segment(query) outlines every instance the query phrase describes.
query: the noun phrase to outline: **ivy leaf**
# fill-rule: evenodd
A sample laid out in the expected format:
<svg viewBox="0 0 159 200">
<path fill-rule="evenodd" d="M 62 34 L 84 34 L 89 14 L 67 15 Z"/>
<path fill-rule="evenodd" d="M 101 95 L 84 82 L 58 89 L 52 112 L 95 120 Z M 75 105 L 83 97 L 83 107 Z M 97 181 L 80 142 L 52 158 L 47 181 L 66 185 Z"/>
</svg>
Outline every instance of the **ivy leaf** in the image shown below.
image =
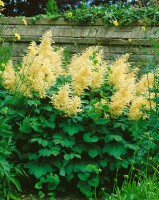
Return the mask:
<svg viewBox="0 0 159 200">
<path fill-rule="evenodd" d="M 84 127 L 80 124 L 76 124 L 68 121 L 66 122 L 59 123 L 61 124 L 58 126 L 62 127 L 64 132 L 69 134 L 70 136 L 74 136 L 72 135 L 76 134 L 81 131 L 84 131 Z"/>
<path fill-rule="evenodd" d="M 89 132 L 87 133 L 85 133 L 83 137 L 83 139 L 84 141 L 89 143 L 96 142 L 100 139 L 98 137 L 93 135 L 93 133 Z"/>
</svg>

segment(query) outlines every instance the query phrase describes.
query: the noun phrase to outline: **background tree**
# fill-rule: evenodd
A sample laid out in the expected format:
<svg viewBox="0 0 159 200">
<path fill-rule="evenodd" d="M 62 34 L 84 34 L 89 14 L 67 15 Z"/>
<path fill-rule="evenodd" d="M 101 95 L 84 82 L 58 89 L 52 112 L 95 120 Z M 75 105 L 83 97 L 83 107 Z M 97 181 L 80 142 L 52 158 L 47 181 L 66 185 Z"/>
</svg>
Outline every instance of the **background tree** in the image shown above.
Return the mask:
<svg viewBox="0 0 159 200">
<path fill-rule="evenodd" d="M 58 13 L 58 9 L 57 5 L 56 0 L 48 0 L 48 2 L 46 4 L 46 11 L 52 14 L 57 14 Z"/>
<path fill-rule="evenodd" d="M 46 5 L 48 1 L 49 0 L 5 0 L 5 8 L 6 8 L 3 14 L 7 16 L 32 16 L 46 13 Z M 56 0 L 57 5 L 59 12 L 70 9 L 71 8 L 75 9 L 75 8 L 79 7 L 82 0 Z M 97 5 L 97 6 L 101 4 L 114 4 L 119 2 L 120 1 L 125 2 L 128 0 L 85 0 L 85 2 L 89 5 Z"/>
</svg>

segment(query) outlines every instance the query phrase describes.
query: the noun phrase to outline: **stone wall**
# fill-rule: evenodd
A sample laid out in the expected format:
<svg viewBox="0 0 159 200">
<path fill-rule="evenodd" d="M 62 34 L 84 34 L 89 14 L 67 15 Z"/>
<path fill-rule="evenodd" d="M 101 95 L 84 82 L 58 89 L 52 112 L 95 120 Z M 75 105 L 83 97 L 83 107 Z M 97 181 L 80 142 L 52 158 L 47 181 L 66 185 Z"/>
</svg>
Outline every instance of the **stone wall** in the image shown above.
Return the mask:
<svg viewBox="0 0 159 200">
<path fill-rule="evenodd" d="M 80 52 L 90 45 L 98 45 L 103 47 L 104 51 L 104 56 L 106 60 L 111 60 L 116 58 L 121 55 L 126 53 L 130 53 L 130 61 L 141 62 L 146 59 L 153 60 L 153 50 L 149 38 L 153 38 L 157 41 L 159 37 L 158 26 L 153 26 L 147 25 L 145 33 L 142 29 L 143 25 L 137 24 L 133 24 L 125 26 L 119 27 L 112 26 L 104 27 L 101 19 L 98 19 L 96 23 L 90 25 L 90 23 L 86 23 L 80 24 L 68 22 L 63 19 L 38 19 L 34 22 L 32 18 L 26 18 L 28 24 L 27 26 L 22 24 L 22 18 L 4 18 L 0 17 L 0 36 L 5 37 L 5 41 L 6 45 L 12 45 L 13 47 L 12 57 L 15 59 L 19 58 L 24 55 L 27 47 L 30 42 L 34 40 L 34 41 L 38 42 L 40 37 L 48 30 L 51 30 L 53 35 L 53 39 L 57 45 L 68 47 L 71 53 L 76 53 Z M 21 37 L 20 41 L 13 42 L 14 34 L 15 32 L 19 33 Z M 129 42 L 129 38 L 133 39 Z"/>
</svg>

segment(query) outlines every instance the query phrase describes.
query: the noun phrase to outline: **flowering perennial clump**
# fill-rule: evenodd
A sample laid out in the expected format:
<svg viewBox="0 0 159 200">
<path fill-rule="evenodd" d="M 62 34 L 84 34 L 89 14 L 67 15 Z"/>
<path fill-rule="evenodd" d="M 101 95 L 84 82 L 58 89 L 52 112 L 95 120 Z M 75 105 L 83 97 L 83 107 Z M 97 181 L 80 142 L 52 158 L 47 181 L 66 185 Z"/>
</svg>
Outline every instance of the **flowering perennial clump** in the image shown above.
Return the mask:
<svg viewBox="0 0 159 200">
<path fill-rule="evenodd" d="M 82 54 L 78 54 L 73 56 L 71 61 L 68 73 L 71 75 L 72 79 L 72 87 L 74 91 L 75 94 L 79 95 L 83 93 L 84 91 L 84 89 L 95 88 L 99 88 L 104 82 L 104 75 L 106 72 L 107 71 L 106 64 L 102 59 L 103 57 L 102 52 L 103 54 L 102 50 L 100 50 L 96 47 L 89 47 L 91 48 L 87 48 Z M 93 56 L 92 54 L 94 54 L 94 58 Z"/>
<path fill-rule="evenodd" d="M 109 117 L 117 117 L 126 113 L 132 121 L 148 117 L 146 110 L 153 109 L 155 108 L 155 94 L 149 90 L 154 87 L 155 78 L 153 72 L 143 76 L 138 80 L 128 61 L 129 54 L 122 56 L 109 66 L 107 64 L 103 59 L 103 51 L 98 47 L 90 47 L 88 48 L 80 54 L 74 55 L 70 61 L 69 66 L 63 68 L 63 48 L 53 48 L 52 33 L 49 31 L 42 36 L 40 45 L 38 45 L 33 41 L 27 49 L 26 56 L 23 57 L 22 66 L 15 70 L 12 61 L 10 61 L 5 65 L 4 70 L 1 74 L 3 87 L 13 92 L 17 92 L 25 96 L 32 98 L 45 98 L 46 96 L 50 98 L 50 103 L 58 110 L 66 116 L 75 115 L 83 111 L 84 103 L 89 100 L 88 95 L 92 95 L 94 91 L 99 91 L 97 98 L 92 96 L 94 99 L 94 107 L 97 113 L 104 112 L 102 116 Z M 102 88 L 109 88 L 109 94 L 108 96 Z M 58 81 L 60 80 L 66 80 L 64 81 Z"/>
<path fill-rule="evenodd" d="M 129 105 L 131 100 L 133 99 L 135 87 L 136 78 L 134 73 L 130 71 L 130 67 L 128 61 L 127 63 L 128 57 L 130 55 L 126 54 L 113 63 L 111 67 L 111 71 L 108 77 L 108 80 L 110 84 L 112 84 L 115 90 L 115 93 L 111 96 L 110 103 L 110 109 L 111 115 L 116 116 L 120 115 L 126 107 L 127 106 Z"/>
<path fill-rule="evenodd" d="M 147 74 L 142 76 L 142 78 L 136 83 L 135 92 L 134 99 L 133 97 L 132 103 L 129 110 L 129 117 L 134 120 L 141 119 L 139 118 L 144 118 L 148 117 L 147 113 L 144 112 L 144 110 L 155 109 L 156 104 L 154 100 L 155 94 L 152 92 L 149 91 L 154 87 L 155 78 L 153 73 L 149 73 Z"/>
<path fill-rule="evenodd" d="M 17 91 L 24 95 L 25 96 L 31 97 L 36 96 L 42 98 L 46 97 L 46 90 L 47 90 L 55 83 L 56 79 L 56 78 L 62 71 L 61 62 L 62 64 L 62 49 L 58 49 L 60 50 L 54 52 L 51 46 L 52 42 L 51 37 L 51 32 L 47 32 L 41 39 L 41 43 L 38 47 L 35 42 L 32 42 L 28 48 L 27 54 L 25 55 L 23 59 L 22 66 L 15 72 L 11 61 L 7 64 L 5 69 L 10 69 L 10 72 L 12 69 L 12 74 L 16 74 L 15 75 L 11 77 L 9 72 L 8 74 L 6 70 L 5 70 L 3 75 L 2 76 L 3 80 L 3 84 L 6 88 L 11 90 L 12 91 Z M 8 84 L 7 86 L 6 79 L 7 81 L 7 76 L 11 78 L 9 86 Z"/>
<path fill-rule="evenodd" d="M 66 84 L 62 86 L 57 93 L 52 96 L 51 101 L 51 102 L 56 109 L 62 111 L 64 111 L 66 116 L 75 115 L 77 115 L 75 114 L 82 111 L 81 106 L 81 101 L 80 97 L 72 95 L 71 94 L 71 89 L 70 85 Z"/>
</svg>

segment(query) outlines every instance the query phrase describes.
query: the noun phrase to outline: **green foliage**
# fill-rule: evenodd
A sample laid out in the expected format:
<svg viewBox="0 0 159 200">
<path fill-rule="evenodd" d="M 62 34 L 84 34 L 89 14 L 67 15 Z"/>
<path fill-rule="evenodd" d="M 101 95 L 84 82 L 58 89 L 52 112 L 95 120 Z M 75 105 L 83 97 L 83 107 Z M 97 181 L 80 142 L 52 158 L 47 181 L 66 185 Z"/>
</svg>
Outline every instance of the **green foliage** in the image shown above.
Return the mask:
<svg viewBox="0 0 159 200">
<path fill-rule="evenodd" d="M 6 43 L 2 42 L 1 44 L 1 40 L 3 40 L 0 36 L 0 70 L 4 69 L 3 68 L 3 66 L 6 62 L 7 64 L 7 62 L 10 58 L 11 51 L 11 47 L 4 44 Z"/>
<path fill-rule="evenodd" d="M 13 162 L 13 157 L 12 159 L 13 154 L 16 150 L 15 146 L 12 139 L 13 131 L 12 133 L 10 126 L 6 123 L 8 122 L 1 117 L 3 116 L 0 116 L 1 123 L 0 126 L 0 199 L 7 199 L 7 200 L 11 199 L 16 200 L 20 199 L 19 192 L 22 192 L 21 186 L 19 181 L 18 178 L 19 175 L 23 175 L 24 173 L 21 167 L 21 165 Z"/>
<path fill-rule="evenodd" d="M 17 144 L 17 148 L 21 154 L 21 161 L 24 168 L 34 183 L 36 189 L 40 191 L 44 196 L 54 191 L 54 194 L 58 194 L 62 192 L 67 195 L 68 195 L 70 191 L 69 188 L 75 187 L 76 194 L 78 189 L 86 196 L 89 198 L 95 196 L 94 189 L 98 190 L 99 188 L 109 184 L 114 177 L 116 169 L 127 169 L 131 163 L 133 152 L 136 150 L 137 146 L 132 142 L 131 135 L 128 129 L 130 123 L 124 119 L 126 118 L 117 119 L 105 119 L 100 116 L 99 117 L 95 117 L 96 110 L 88 102 L 85 107 L 85 112 L 81 116 L 65 117 L 61 117 L 60 113 L 51 106 L 47 100 L 48 99 L 42 100 L 23 98 L 24 99 L 19 99 L 9 113 L 9 119 L 17 124 L 13 123 L 12 122 L 13 130 L 16 130 L 14 138 Z M 11 101 L 6 101 L 10 96 L 5 95 L 3 102 L 3 106 L 11 108 Z M 97 96 L 99 91 L 94 91 L 92 95 Z M 98 173 L 98 169 L 102 169 L 100 173 Z M 66 185 L 66 181 L 68 186 L 68 191 Z M 111 190 L 111 187 L 106 188 Z"/>
<path fill-rule="evenodd" d="M 106 28 L 109 25 L 113 25 L 113 23 L 116 19 L 118 22 L 119 26 L 128 25 L 128 24 L 137 23 L 140 25 L 144 26 L 148 24 L 156 24 L 159 18 L 159 7 L 152 4 L 151 5 L 147 5 L 143 7 L 135 8 L 130 4 L 124 4 L 121 2 L 117 4 L 108 5 L 94 6 L 96 5 L 90 6 L 83 2 L 84 3 L 81 3 L 79 7 L 75 9 L 70 8 L 70 9 L 57 14 L 57 11 L 55 11 L 47 13 L 47 15 L 42 15 L 42 14 L 32 17 L 35 19 L 42 18 L 57 18 L 62 17 L 67 20 L 73 23 L 82 23 L 87 22 L 91 24 L 96 23 L 97 19 L 101 18 Z M 53 6 L 52 2 L 50 5 Z"/>
</svg>

